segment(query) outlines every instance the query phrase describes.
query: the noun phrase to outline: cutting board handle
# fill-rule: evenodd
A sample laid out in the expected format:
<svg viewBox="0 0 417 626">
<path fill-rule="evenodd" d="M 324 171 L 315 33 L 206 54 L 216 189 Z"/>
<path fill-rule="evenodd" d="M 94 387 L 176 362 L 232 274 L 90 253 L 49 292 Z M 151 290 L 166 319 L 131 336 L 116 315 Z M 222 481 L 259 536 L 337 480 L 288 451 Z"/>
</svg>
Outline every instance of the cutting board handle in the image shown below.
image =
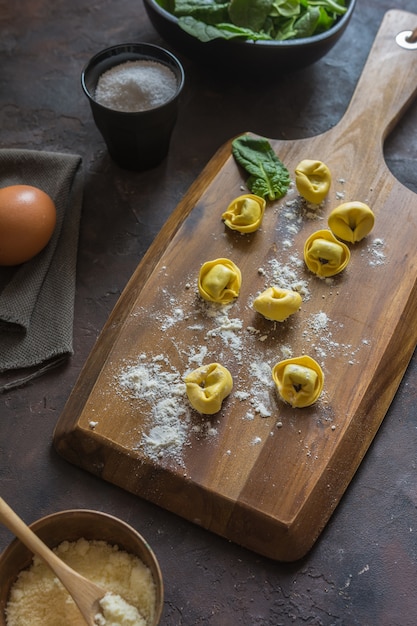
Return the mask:
<svg viewBox="0 0 417 626">
<path fill-rule="evenodd" d="M 401 41 L 406 40 L 407 32 L 412 31 L 417 27 L 417 15 L 407 12 L 396 10 L 390 10 L 385 15 L 376 37 L 348 108 L 340 123 L 352 132 L 360 133 L 362 129 L 367 129 L 366 133 L 367 137 L 372 137 L 374 141 L 381 140 L 381 148 L 386 137 L 396 124 L 412 100 L 417 90 L 417 44 L 405 47 L 398 43 L 397 38 Z"/>
</svg>

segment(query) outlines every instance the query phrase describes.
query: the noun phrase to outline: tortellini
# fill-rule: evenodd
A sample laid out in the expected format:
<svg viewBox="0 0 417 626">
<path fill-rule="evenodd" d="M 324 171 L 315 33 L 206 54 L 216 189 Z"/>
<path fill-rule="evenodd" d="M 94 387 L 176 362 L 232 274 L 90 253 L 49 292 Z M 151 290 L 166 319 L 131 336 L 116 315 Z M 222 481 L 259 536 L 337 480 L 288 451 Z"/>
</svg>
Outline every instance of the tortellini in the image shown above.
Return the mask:
<svg viewBox="0 0 417 626">
<path fill-rule="evenodd" d="M 193 408 L 200 413 L 211 415 L 217 413 L 221 408 L 223 401 L 230 393 L 233 387 L 233 379 L 228 369 L 218 363 L 212 363 L 200 367 L 185 376 L 184 380 L 186 387 L 186 392 L 190 403 Z"/>
<path fill-rule="evenodd" d="M 287 359 L 280 362 L 275 365 L 272 370 L 272 377 L 280 397 L 294 408 L 301 408 L 309 406 L 316 402 L 322 392 L 324 384 L 324 374 L 319 364 L 309 356 L 303 355 L 303 356 Z"/>
<path fill-rule="evenodd" d="M 329 168 L 322 161 L 305 159 L 298 164 L 295 170 L 295 180 L 297 189 L 301 196 L 311 203 L 316 204 L 320 204 L 325 198 L 329 191 L 331 183 L 331 174 Z"/>
<path fill-rule="evenodd" d="M 205 300 L 222 304 L 228 304 L 238 297 L 242 281 L 240 269 L 230 260 L 225 258 L 219 258 L 203 264 L 200 270 L 198 282 L 198 289 L 201 296 Z"/>
<path fill-rule="evenodd" d="M 373 212 L 368 205 L 358 201 L 354 201 L 342 204 L 334 209 L 330 214 L 328 218 L 328 225 L 332 232 L 338 237 L 343 240 L 351 243 L 355 243 L 363 239 L 372 229 L 374 225 L 375 217 Z"/>
<path fill-rule="evenodd" d="M 282 322 L 299 309 L 302 303 L 302 299 L 300 294 L 293 290 L 280 288 L 273 286 L 268 288 L 256 297 L 253 302 L 253 306 L 255 310 L 266 318 L 270 320 Z"/>
<path fill-rule="evenodd" d="M 306 264 L 310 271 L 322 278 L 334 276 L 342 271 L 348 265 L 350 258 L 350 252 L 348 247 L 342 242 L 337 240 L 330 230 L 323 229 L 316 232 L 309 236 L 304 245 L 304 259 Z"/>
<path fill-rule="evenodd" d="M 266 199 L 252 194 L 245 194 L 234 199 L 229 205 L 226 211 L 222 214 L 222 218 L 226 226 L 232 230 L 236 230 L 242 233 L 251 233 L 257 230 L 261 225 L 266 205 Z"/>
</svg>

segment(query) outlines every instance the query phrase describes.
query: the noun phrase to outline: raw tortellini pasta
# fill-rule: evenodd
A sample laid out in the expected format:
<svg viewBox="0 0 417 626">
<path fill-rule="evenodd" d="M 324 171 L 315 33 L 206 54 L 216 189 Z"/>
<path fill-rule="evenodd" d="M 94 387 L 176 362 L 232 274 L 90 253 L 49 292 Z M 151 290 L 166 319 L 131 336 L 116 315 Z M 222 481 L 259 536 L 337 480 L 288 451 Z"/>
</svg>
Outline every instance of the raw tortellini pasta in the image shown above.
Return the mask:
<svg viewBox="0 0 417 626">
<path fill-rule="evenodd" d="M 203 299 L 214 302 L 224 304 L 229 303 L 239 296 L 241 284 L 241 274 L 240 270 L 231 260 L 224 258 L 220 258 L 204 263 L 200 270 L 198 284 L 198 289 L 200 294 Z"/>
<path fill-rule="evenodd" d="M 261 225 L 266 205 L 266 202 L 264 198 L 251 194 L 245 194 L 234 199 L 229 205 L 226 211 L 223 213 L 222 218 L 227 227 L 233 230 L 236 230 L 242 233 L 251 233 L 257 230 Z"/>
<path fill-rule="evenodd" d="M 282 322 L 299 309 L 302 302 L 302 298 L 298 292 L 288 289 L 284 289 L 273 286 L 268 288 L 256 297 L 253 303 L 253 308 L 267 319 Z"/>
<path fill-rule="evenodd" d="M 304 259 L 307 266 L 313 273 L 321 277 L 329 277 L 340 273 L 346 266 L 350 259 L 350 253 L 349 249 L 346 245 L 335 238 L 331 231 L 326 229 L 317 231 L 308 237 L 304 246 Z"/>
<path fill-rule="evenodd" d="M 186 386 L 186 392 L 190 403 L 195 410 L 203 414 L 216 414 L 221 408 L 223 400 L 229 395 L 233 387 L 233 379 L 228 369 L 218 363 L 212 363 L 208 365 L 199 367 L 183 378 Z"/>
<path fill-rule="evenodd" d="M 324 374 L 319 364 L 309 356 L 303 355 L 303 356 L 287 359 L 280 362 L 275 365 L 272 370 L 272 377 L 280 397 L 294 408 L 301 408 L 309 406 L 316 402 L 322 391 L 324 383 Z"/>
<path fill-rule="evenodd" d="M 331 174 L 329 169 L 322 161 L 305 159 L 298 164 L 295 170 L 295 180 L 297 189 L 301 196 L 311 203 L 316 204 L 320 204 L 325 198 L 329 191 L 331 183 Z"/>
<path fill-rule="evenodd" d="M 358 201 L 354 201 L 342 204 L 334 209 L 330 214 L 328 218 L 328 225 L 332 232 L 338 237 L 343 240 L 351 243 L 355 243 L 363 239 L 372 229 L 374 225 L 375 217 L 373 212 L 368 205 Z"/>
</svg>

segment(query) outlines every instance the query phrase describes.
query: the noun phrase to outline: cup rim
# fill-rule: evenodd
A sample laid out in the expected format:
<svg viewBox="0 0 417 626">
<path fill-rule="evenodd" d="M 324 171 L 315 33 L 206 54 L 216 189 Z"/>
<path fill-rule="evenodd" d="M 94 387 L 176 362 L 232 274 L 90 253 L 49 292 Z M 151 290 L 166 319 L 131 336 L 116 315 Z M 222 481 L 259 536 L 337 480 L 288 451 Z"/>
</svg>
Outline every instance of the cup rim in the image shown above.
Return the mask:
<svg viewBox="0 0 417 626">
<path fill-rule="evenodd" d="M 94 54 L 85 64 L 81 72 L 81 83 L 83 91 L 90 101 L 96 106 L 104 110 L 111 111 L 120 115 L 127 116 L 142 115 L 151 111 L 155 111 L 166 106 L 178 97 L 184 87 L 185 79 L 185 74 L 183 66 L 179 59 L 170 51 L 164 47 L 146 42 L 132 41 L 112 45 L 103 49 Z M 172 96 L 161 104 L 142 111 L 122 111 L 105 106 L 96 100 L 88 88 L 86 82 L 86 76 L 88 71 L 101 57 L 105 58 L 109 56 L 117 57 L 117 52 L 125 50 L 127 53 L 132 48 L 137 46 L 148 49 L 151 54 L 153 50 L 165 55 L 170 59 L 177 68 L 179 72 L 179 78 L 176 90 Z M 164 60 L 155 57 L 155 61 L 164 64 Z M 165 62 L 166 67 L 171 66 Z M 118 64 L 117 61 L 114 66 Z"/>
</svg>

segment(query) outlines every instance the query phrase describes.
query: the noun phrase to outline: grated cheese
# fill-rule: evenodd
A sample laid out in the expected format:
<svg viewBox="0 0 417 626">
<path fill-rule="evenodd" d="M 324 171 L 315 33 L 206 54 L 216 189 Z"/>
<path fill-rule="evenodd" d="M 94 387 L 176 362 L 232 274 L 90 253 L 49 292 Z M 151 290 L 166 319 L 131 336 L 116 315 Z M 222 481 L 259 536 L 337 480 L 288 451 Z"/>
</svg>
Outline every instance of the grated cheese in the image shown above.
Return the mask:
<svg viewBox="0 0 417 626">
<path fill-rule="evenodd" d="M 112 598 L 103 599 L 104 617 L 110 617 L 110 621 L 95 622 L 100 626 L 111 626 L 118 624 L 125 626 L 145 626 L 153 621 L 156 596 L 155 584 L 149 569 L 139 558 L 103 541 L 88 541 L 80 538 L 77 542 L 64 541 L 54 550 L 59 557 L 71 567 L 87 578 L 111 592 Z M 8 603 L 6 607 L 7 626 L 55 626 L 59 624 L 63 626 L 84 624 L 79 611 L 71 597 L 52 571 L 39 557 L 35 556 L 29 569 L 22 571 L 12 587 Z M 121 603 L 118 597 L 123 598 L 130 607 L 124 615 L 128 621 L 122 621 Z M 132 615 L 136 616 L 136 621 L 129 621 Z"/>
</svg>

